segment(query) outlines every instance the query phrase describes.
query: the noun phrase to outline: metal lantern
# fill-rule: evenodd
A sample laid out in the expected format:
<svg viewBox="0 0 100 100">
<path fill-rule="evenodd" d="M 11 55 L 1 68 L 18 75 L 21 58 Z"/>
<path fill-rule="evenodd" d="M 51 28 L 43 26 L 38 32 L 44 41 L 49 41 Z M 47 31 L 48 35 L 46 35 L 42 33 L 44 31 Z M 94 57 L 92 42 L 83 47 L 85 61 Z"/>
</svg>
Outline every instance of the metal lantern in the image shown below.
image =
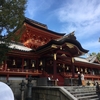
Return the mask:
<svg viewBox="0 0 100 100">
<path fill-rule="evenodd" d="M 78 68 L 76 66 L 76 71 L 78 71 Z"/>
<path fill-rule="evenodd" d="M 41 60 L 39 66 L 42 66 L 43 64 Z"/>
<path fill-rule="evenodd" d="M 67 70 L 69 70 L 69 67 L 67 65 Z"/>
<path fill-rule="evenodd" d="M 72 58 L 72 63 L 74 63 L 74 58 Z"/>
<path fill-rule="evenodd" d="M 32 63 L 32 67 L 35 67 L 35 65 L 33 61 Z"/>
<path fill-rule="evenodd" d="M 81 67 L 81 72 L 83 72 L 83 69 Z"/>
<path fill-rule="evenodd" d="M 62 46 L 60 46 L 60 50 L 62 50 Z"/>
<path fill-rule="evenodd" d="M 56 52 L 54 55 L 54 60 L 56 60 Z"/>
<path fill-rule="evenodd" d="M 87 68 L 85 68 L 85 73 L 87 73 Z"/>
<path fill-rule="evenodd" d="M 63 68 L 65 68 L 65 64 L 63 64 Z"/>
<path fill-rule="evenodd" d="M 15 60 L 13 60 L 13 64 L 11 65 L 16 65 L 15 62 Z"/>
<path fill-rule="evenodd" d="M 27 62 L 25 60 L 24 62 L 24 66 L 27 66 Z"/>
</svg>

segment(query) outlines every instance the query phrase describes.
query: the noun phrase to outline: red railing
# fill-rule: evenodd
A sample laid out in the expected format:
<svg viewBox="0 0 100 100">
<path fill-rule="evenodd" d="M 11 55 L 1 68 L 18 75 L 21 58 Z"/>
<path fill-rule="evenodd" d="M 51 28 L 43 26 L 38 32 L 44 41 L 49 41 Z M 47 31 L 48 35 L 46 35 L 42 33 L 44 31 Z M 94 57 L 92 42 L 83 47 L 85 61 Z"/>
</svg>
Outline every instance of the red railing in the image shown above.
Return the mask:
<svg viewBox="0 0 100 100">
<path fill-rule="evenodd" d="M 0 69 L 0 74 L 3 75 L 8 75 L 6 74 L 13 75 L 30 75 L 37 76 L 42 75 L 42 72 L 38 70 L 28 69 L 14 68 L 7 68 L 6 70 L 2 69 Z"/>
</svg>

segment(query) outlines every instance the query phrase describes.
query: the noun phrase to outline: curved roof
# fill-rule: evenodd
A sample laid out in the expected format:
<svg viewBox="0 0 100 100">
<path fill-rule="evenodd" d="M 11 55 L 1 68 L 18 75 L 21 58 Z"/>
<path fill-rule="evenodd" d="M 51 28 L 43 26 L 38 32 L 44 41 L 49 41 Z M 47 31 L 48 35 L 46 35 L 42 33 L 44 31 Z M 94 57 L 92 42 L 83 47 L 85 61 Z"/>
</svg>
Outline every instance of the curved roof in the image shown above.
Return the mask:
<svg viewBox="0 0 100 100">
<path fill-rule="evenodd" d="M 86 53 L 90 50 L 88 50 L 84 49 L 78 41 L 77 41 L 75 36 L 73 35 L 75 34 L 71 34 L 67 35 L 59 39 L 53 40 L 52 40 L 45 45 L 38 48 L 37 50 L 39 50 L 47 46 L 52 44 L 61 45 L 65 43 L 66 42 L 71 43 L 77 46 L 77 48 L 78 46 L 80 50 Z"/>
<path fill-rule="evenodd" d="M 22 51 L 27 51 L 28 52 L 32 50 L 32 49 L 24 46 L 24 45 L 16 43 L 12 42 L 14 43 L 9 43 L 9 48 L 13 49 L 14 51 L 14 49 Z"/>
<path fill-rule="evenodd" d="M 25 18 L 24 22 L 30 25 L 40 29 L 51 33 L 51 34 L 55 34 L 59 36 L 64 36 L 66 34 L 64 33 L 60 33 L 52 31 L 47 28 L 47 25 L 41 23 L 28 18 Z"/>
<path fill-rule="evenodd" d="M 28 52 L 33 50 L 33 49 L 26 47 L 21 43 L 13 41 L 10 41 L 8 45 L 7 45 L 10 49 L 23 51 L 27 51 Z M 0 41 L 0 44 L 5 44 L 5 42 L 4 41 Z"/>
<path fill-rule="evenodd" d="M 67 46 L 68 44 L 67 43 L 73 44 L 73 45 L 77 47 L 77 50 L 83 52 L 83 53 L 87 53 L 89 50 L 84 49 L 81 45 L 76 39 L 76 38 L 73 33 L 73 32 L 69 34 L 65 36 L 64 36 L 61 38 L 54 40 L 52 40 L 45 45 L 40 47 L 35 50 L 38 51 L 49 46 L 53 44 L 61 46 L 62 45 L 66 43 Z M 69 49 L 71 50 L 70 46 Z M 74 50 L 73 49 L 73 51 L 74 51 Z M 72 52 L 71 51 L 71 53 L 72 53 Z M 80 55 L 81 55 L 81 54 L 80 53 Z"/>
</svg>

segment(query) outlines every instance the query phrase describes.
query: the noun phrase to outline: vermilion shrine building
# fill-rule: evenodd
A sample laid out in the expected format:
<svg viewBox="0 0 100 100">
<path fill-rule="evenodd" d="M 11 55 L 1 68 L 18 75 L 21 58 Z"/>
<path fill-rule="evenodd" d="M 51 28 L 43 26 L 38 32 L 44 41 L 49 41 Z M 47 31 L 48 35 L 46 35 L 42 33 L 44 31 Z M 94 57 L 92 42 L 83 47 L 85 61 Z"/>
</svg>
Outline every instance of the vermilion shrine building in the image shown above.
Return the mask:
<svg viewBox="0 0 100 100">
<path fill-rule="evenodd" d="M 77 78 L 77 73 L 78 71 L 83 72 L 85 76 L 85 80 L 98 81 L 100 80 L 100 64 L 96 63 L 94 63 L 92 58 L 90 59 L 85 59 L 78 56 L 80 56 L 86 53 L 88 53 L 88 50 L 84 49 L 74 35 L 74 32 L 71 33 L 67 35 L 60 33 L 55 32 L 48 29 L 46 25 L 40 23 L 30 19 L 26 18 L 25 19 L 22 26 L 16 33 L 16 35 L 22 36 L 21 37 L 18 43 L 17 43 L 13 41 L 11 42 L 9 47 L 13 49 L 7 54 L 8 58 L 6 61 L 3 61 L 1 66 L 0 67 L 0 76 L 2 77 L 6 77 L 7 81 L 10 77 L 23 77 L 27 78 L 30 75 L 32 75 L 32 77 L 39 78 L 43 77 L 48 78 L 52 81 L 55 80 L 53 81 L 57 80 L 57 85 L 68 85 L 66 84 L 65 83 L 65 79 L 72 79 Z M 22 33 L 18 32 L 22 29 Z"/>
</svg>

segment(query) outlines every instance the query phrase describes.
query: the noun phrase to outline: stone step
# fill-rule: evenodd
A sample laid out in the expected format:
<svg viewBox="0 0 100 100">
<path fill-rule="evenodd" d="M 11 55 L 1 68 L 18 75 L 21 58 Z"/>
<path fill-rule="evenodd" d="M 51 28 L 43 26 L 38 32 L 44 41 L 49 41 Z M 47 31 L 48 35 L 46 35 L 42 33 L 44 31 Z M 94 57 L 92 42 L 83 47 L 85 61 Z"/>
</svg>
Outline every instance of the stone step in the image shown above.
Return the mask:
<svg viewBox="0 0 100 100">
<path fill-rule="evenodd" d="M 75 97 L 84 96 L 92 95 L 96 95 L 96 93 L 94 92 L 90 93 L 92 92 L 88 93 L 85 93 L 73 94 Z"/>
<path fill-rule="evenodd" d="M 88 99 L 91 100 L 100 100 L 99 98 L 91 98 L 93 99 Z"/>
<path fill-rule="evenodd" d="M 78 94 L 91 93 L 96 93 L 96 90 L 69 90 L 71 91 L 68 90 L 71 94 L 76 95 L 74 94 Z"/>
<path fill-rule="evenodd" d="M 73 92 L 81 91 L 79 92 L 88 91 L 96 91 L 96 88 L 92 87 L 91 88 L 89 87 L 78 87 L 74 88 L 76 87 L 72 88 L 66 88 L 68 87 L 64 88 L 67 89 L 69 91 L 75 91 Z"/>
<path fill-rule="evenodd" d="M 89 100 L 90 97 L 90 99 L 93 98 L 98 98 L 98 95 L 92 95 L 88 96 L 85 96 L 77 97 L 78 100 Z"/>
<path fill-rule="evenodd" d="M 65 87 L 65 89 L 71 93 L 76 99 L 77 97 L 77 100 L 99 100 L 98 95 L 96 93 L 96 87 L 83 87 L 78 86 L 74 87 Z"/>
<path fill-rule="evenodd" d="M 68 90 L 66 87 L 66 90 L 76 92 L 85 92 L 83 91 L 87 92 L 92 91 L 96 91 L 96 88 L 85 88 L 81 87 L 79 88 L 72 88 L 74 89 L 70 88 L 72 89 L 68 88 Z"/>
<path fill-rule="evenodd" d="M 70 90 L 72 91 L 67 90 L 72 94 L 82 93 L 95 92 L 97 91 L 93 90 L 89 91 L 87 90 L 72 90 L 74 91 Z"/>
</svg>

